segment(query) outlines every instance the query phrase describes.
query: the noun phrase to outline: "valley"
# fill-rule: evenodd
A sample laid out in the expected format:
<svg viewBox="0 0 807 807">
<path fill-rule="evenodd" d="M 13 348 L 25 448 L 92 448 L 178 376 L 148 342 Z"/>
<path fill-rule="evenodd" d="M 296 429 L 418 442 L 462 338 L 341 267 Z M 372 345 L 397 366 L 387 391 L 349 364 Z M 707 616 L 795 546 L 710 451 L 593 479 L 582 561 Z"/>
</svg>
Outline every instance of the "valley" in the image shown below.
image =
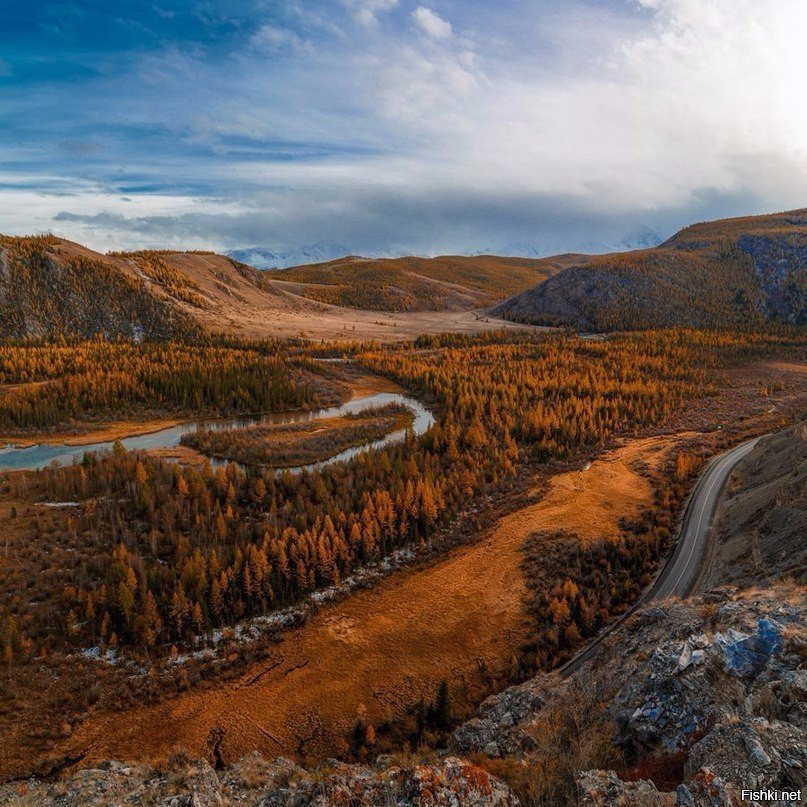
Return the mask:
<svg viewBox="0 0 807 807">
<path fill-rule="evenodd" d="M 478 710 L 538 681 L 557 681 L 557 670 L 576 657 L 565 682 L 600 661 L 579 652 L 600 636 L 605 655 L 636 617 L 631 611 L 675 551 L 689 499 L 710 459 L 761 437 L 733 474 L 710 486 L 709 508 L 728 500 L 736 508 L 699 532 L 697 562 L 671 582 L 664 607 L 698 588 L 764 582 L 761 558 L 775 559 L 785 575 L 803 574 L 795 538 L 803 509 L 798 440 L 807 403 L 807 343 L 801 321 L 800 217 L 795 215 L 691 227 L 657 249 L 622 257 L 346 259 L 267 274 L 216 253 L 154 251 L 101 255 L 53 237 L 0 240 L 0 443 L 0 525 L 0 639 L 5 667 L 0 682 L 0 778 L 52 782 L 112 759 L 160 767 L 186 755 L 224 770 L 257 751 L 267 759 L 287 756 L 314 776 L 331 758 L 371 767 L 378 756 L 437 758 L 450 745 L 521 793 L 526 784 L 497 750 L 500 727 L 477 744 Z M 789 507 L 792 533 L 773 515 L 755 532 L 755 512 Z M 603 744 L 623 771 L 647 757 Z M 569 772 L 556 802 L 574 804 Z M 773 531 L 784 535 L 776 556 L 765 541 Z M 558 287 L 567 308 L 549 311 Z"/>
</svg>

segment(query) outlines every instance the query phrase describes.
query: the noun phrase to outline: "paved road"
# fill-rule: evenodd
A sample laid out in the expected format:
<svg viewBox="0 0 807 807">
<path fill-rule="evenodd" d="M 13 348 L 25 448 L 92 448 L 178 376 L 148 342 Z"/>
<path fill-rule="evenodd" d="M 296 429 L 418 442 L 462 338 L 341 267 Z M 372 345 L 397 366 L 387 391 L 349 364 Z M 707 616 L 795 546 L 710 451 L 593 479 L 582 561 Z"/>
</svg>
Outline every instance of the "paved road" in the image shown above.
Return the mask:
<svg viewBox="0 0 807 807">
<path fill-rule="evenodd" d="M 708 551 L 711 522 L 725 483 L 738 462 L 752 450 L 760 438 L 755 438 L 739 445 L 715 458 L 709 463 L 693 489 L 682 523 L 681 532 L 676 548 L 651 587 L 643 594 L 635 605 L 618 620 L 606 629 L 589 645 L 558 670 L 561 675 L 567 677 L 599 652 L 602 641 L 615 630 L 638 608 L 652 601 L 666 601 L 675 596 L 684 598 L 693 591 L 703 571 L 703 563 Z"/>
<path fill-rule="evenodd" d="M 682 522 L 681 535 L 677 548 L 656 582 L 647 593 L 645 601 L 654 600 L 666 601 L 673 596 L 684 598 L 692 592 L 703 571 L 703 564 L 708 548 L 711 523 L 726 481 L 735 467 L 756 445 L 759 437 L 739 445 L 711 461 L 695 486 Z"/>
</svg>

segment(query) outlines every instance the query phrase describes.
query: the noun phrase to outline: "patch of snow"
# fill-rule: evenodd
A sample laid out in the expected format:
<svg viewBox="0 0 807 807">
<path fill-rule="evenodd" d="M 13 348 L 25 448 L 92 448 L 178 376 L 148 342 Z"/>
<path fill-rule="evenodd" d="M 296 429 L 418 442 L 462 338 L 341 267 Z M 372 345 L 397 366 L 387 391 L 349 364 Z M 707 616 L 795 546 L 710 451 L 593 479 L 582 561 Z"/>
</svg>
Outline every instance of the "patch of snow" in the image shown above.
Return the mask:
<svg viewBox="0 0 807 807">
<path fill-rule="evenodd" d="M 85 658 L 107 662 L 107 664 L 113 665 L 118 662 L 118 658 L 116 650 L 111 648 L 102 653 L 101 648 L 97 646 L 95 646 L 84 649 L 81 654 Z"/>
</svg>

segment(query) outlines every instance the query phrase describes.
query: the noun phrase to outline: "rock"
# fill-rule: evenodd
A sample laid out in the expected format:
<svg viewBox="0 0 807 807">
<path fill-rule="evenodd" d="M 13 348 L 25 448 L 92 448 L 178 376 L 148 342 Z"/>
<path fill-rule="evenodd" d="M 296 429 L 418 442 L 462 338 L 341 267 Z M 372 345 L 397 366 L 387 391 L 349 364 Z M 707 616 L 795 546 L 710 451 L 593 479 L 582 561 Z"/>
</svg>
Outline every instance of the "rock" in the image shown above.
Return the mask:
<svg viewBox="0 0 807 807">
<path fill-rule="evenodd" d="M 737 677 L 755 677 L 767 665 L 772 656 L 780 651 L 782 647 L 781 625 L 771 620 L 764 618 L 759 620 L 756 634 L 747 635 L 730 628 L 726 634 L 716 634 L 715 643 L 722 651 L 726 670 Z"/>
<path fill-rule="evenodd" d="M 516 807 L 519 803 L 507 786 L 478 767 L 454 757 L 447 757 L 438 763 L 417 765 L 407 770 L 393 767 L 380 774 L 372 769 L 356 766 L 342 765 L 319 779 L 314 796 L 308 801 L 296 801 L 291 803 L 313 807 L 347 804 L 388 805 L 443 805 L 451 807 Z M 285 806 L 288 802 L 274 801 L 263 801 L 261 807 Z"/>
<path fill-rule="evenodd" d="M 472 751 L 481 751 L 489 744 L 495 742 L 497 734 L 496 727 L 489 719 L 474 718 L 460 726 L 453 732 L 451 741 L 452 747 L 459 751 L 465 752 Z"/>
<path fill-rule="evenodd" d="M 157 805 L 161 807 L 222 807 L 226 805 L 248 805 L 258 807 L 332 807 L 346 804 L 451 807 L 516 807 L 519 802 L 506 785 L 479 767 L 454 757 L 447 757 L 437 762 L 404 768 L 392 765 L 385 770 L 333 762 L 319 771 L 307 772 L 287 759 L 265 760 L 258 754 L 252 754 L 223 771 L 220 779 L 208 763 L 180 758 L 172 760 L 164 773 L 142 766 L 125 766 L 118 763 L 106 764 L 100 768 L 80 771 L 63 781 L 45 783 L 34 780 L 26 783 L 0 787 L 0 804 L 17 807 L 95 807 Z"/>
<path fill-rule="evenodd" d="M 280 757 L 270 761 L 263 758 L 259 752 L 253 752 L 234 764 L 227 767 L 221 774 L 222 785 L 229 795 L 242 801 L 256 798 L 268 791 L 284 788 L 289 793 L 294 791 L 297 783 L 304 781 L 307 776 L 306 771 L 287 758 Z"/>
<path fill-rule="evenodd" d="M 686 766 L 687 775 L 693 776 L 701 769 L 707 769 L 733 788 L 751 787 L 758 789 L 786 789 L 790 787 L 803 787 L 807 782 L 805 775 L 807 768 L 807 732 L 798 727 L 778 721 L 756 720 L 744 721 L 719 725 L 692 747 Z"/>
<path fill-rule="evenodd" d="M 687 786 L 696 807 L 735 807 L 739 802 L 739 794 L 733 794 L 731 790 L 723 780 L 708 769 L 703 769 L 697 773 L 688 781 Z"/>
<path fill-rule="evenodd" d="M 685 784 L 681 783 L 676 790 L 676 807 L 696 807 L 696 805 L 692 794 Z"/>
<path fill-rule="evenodd" d="M 751 760 L 756 766 L 767 767 L 772 761 L 769 755 L 766 753 L 758 739 L 752 736 L 746 736 L 744 740 L 746 749 Z"/>
<path fill-rule="evenodd" d="M 787 714 L 787 721 L 804 729 L 807 729 L 807 703 L 802 702 L 794 705 Z"/>
<path fill-rule="evenodd" d="M 687 641 L 683 646 L 683 648 L 677 660 L 677 670 L 680 672 L 686 669 L 690 664 L 692 657 L 692 649 Z"/>
<path fill-rule="evenodd" d="M 670 794 L 660 793 L 652 782 L 642 780 L 635 782 L 622 782 L 613 771 L 596 770 L 580 772 L 576 775 L 579 798 L 578 804 L 582 807 L 673 807 L 676 799 Z"/>
<path fill-rule="evenodd" d="M 544 700 L 544 684 L 542 676 L 538 676 L 525 684 L 512 687 L 488 698 L 482 703 L 479 709 L 480 717 L 487 720 L 496 725 L 505 727 L 520 723 L 534 715 L 542 707 Z"/>
</svg>

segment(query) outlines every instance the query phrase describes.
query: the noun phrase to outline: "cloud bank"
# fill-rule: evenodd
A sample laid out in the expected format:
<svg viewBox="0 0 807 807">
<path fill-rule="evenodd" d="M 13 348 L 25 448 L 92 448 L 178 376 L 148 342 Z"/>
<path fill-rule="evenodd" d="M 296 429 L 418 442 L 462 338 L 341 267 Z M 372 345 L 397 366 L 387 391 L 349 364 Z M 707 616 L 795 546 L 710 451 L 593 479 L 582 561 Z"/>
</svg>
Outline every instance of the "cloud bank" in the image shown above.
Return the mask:
<svg viewBox="0 0 807 807">
<path fill-rule="evenodd" d="M 348 245 L 352 251 L 475 252 L 516 244 L 551 252 L 609 243 L 644 225 L 665 236 L 690 220 L 807 206 L 807 108 L 802 101 L 807 55 L 799 36 L 807 27 L 807 8 L 801 0 L 654 0 L 558 3 L 512 0 L 492 6 L 479 0 L 442 0 L 426 6 L 404 0 L 342 0 L 341 4 L 309 2 L 174 4 L 171 17 L 155 7 L 111 14 L 101 1 L 33 7 L 14 0 L 0 15 L 0 160 L 0 232 L 52 231 L 104 249 L 164 245 L 223 249 L 262 244 L 281 250 L 326 239 Z"/>
</svg>

